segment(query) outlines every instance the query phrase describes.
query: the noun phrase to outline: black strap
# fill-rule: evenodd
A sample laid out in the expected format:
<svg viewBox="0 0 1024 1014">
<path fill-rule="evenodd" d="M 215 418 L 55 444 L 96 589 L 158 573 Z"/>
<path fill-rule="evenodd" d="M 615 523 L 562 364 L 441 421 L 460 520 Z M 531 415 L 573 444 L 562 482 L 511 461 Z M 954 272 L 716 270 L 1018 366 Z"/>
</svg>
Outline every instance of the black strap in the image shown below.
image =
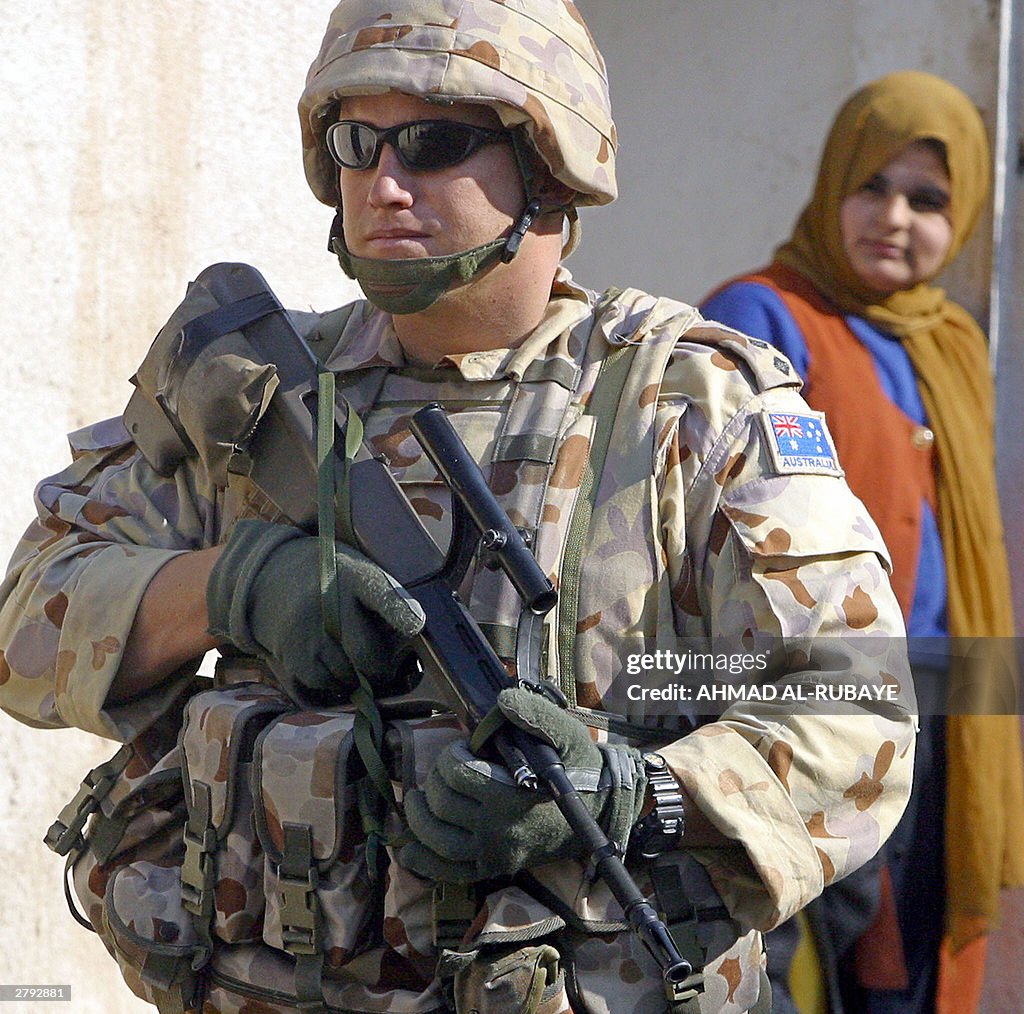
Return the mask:
<svg viewBox="0 0 1024 1014">
<path fill-rule="evenodd" d="M 258 320 L 283 308 L 272 292 L 266 290 L 221 306 L 194 319 L 182 327 L 182 341 L 179 353 L 190 362 L 196 352 L 212 340 L 234 331 L 239 331 Z"/>
<path fill-rule="evenodd" d="M 239 331 L 256 321 L 275 312 L 284 311 L 273 292 L 266 290 L 218 307 L 188 322 L 182 327 L 180 345 L 169 362 L 167 376 L 163 388 L 163 399 L 175 399 L 187 372 L 202 351 L 214 340 L 235 331 Z M 169 415 L 172 420 L 177 419 L 177 413 L 173 412 Z M 176 429 L 181 429 L 178 422 Z"/>
</svg>

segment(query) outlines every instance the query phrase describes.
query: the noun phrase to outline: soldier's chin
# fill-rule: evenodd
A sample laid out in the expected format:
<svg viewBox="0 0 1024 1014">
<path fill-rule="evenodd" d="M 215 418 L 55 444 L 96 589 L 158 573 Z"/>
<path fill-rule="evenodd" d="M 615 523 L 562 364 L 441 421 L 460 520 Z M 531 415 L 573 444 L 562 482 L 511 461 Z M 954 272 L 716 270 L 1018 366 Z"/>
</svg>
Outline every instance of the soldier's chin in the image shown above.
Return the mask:
<svg viewBox="0 0 1024 1014">
<path fill-rule="evenodd" d="M 411 294 L 417 286 L 413 285 L 396 285 L 378 284 L 368 285 L 360 282 L 360 284 L 367 297 L 372 300 L 375 295 L 384 298 L 393 298 L 407 296 Z"/>
</svg>

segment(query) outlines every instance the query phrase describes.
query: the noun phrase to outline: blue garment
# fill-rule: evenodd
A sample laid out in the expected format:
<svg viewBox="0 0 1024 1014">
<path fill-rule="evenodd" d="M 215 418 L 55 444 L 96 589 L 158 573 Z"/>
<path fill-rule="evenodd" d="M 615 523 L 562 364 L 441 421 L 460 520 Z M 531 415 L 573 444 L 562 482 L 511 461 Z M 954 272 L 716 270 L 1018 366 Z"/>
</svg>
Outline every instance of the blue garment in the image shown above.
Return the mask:
<svg viewBox="0 0 1024 1014">
<path fill-rule="evenodd" d="M 767 286 L 756 282 L 738 282 L 729 285 L 704 303 L 700 309 L 705 316 L 751 336 L 771 342 L 787 356 L 800 376 L 806 377 L 810 361 L 809 351 L 804 337 L 781 297 Z M 913 604 L 906 624 L 910 638 L 935 638 L 948 636 L 946 609 L 947 587 L 944 556 L 936 519 L 930 504 L 924 502 L 922 511 L 919 556 Z M 927 425 L 927 419 L 910 359 L 900 342 L 859 317 L 847 316 L 844 321 L 870 353 L 882 388 L 888 398 L 910 418 L 921 425 Z"/>
</svg>

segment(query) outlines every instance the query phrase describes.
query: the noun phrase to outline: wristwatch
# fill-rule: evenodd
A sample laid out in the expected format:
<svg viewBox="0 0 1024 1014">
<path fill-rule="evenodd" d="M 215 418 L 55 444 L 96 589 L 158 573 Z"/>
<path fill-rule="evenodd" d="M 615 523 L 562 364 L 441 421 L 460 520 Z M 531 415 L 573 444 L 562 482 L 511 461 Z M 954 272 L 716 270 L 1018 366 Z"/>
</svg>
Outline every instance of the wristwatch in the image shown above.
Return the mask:
<svg viewBox="0 0 1024 1014">
<path fill-rule="evenodd" d="M 677 847 L 683 836 L 685 820 L 684 804 L 681 789 L 665 758 L 656 753 L 646 752 L 642 757 L 654 804 L 653 810 L 640 820 L 634 828 L 632 840 L 642 858 L 652 858 Z"/>
</svg>

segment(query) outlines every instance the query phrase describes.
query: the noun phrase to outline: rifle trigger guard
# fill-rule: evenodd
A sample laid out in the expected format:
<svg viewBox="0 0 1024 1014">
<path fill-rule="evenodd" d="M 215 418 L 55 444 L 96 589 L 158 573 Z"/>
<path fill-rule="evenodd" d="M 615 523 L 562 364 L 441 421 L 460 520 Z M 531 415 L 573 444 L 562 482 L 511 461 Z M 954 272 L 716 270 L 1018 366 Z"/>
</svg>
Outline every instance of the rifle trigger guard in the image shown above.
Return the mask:
<svg viewBox="0 0 1024 1014">
<path fill-rule="evenodd" d="M 443 579 L 450 589 L 457 590 L 463 580 L 476 551 L 479 539 L 468 512 L 461 498 L 453 494 L 452 501 L 452 525 L 450 542 L 444 563 L 438 575 Z"/>
</svg>

